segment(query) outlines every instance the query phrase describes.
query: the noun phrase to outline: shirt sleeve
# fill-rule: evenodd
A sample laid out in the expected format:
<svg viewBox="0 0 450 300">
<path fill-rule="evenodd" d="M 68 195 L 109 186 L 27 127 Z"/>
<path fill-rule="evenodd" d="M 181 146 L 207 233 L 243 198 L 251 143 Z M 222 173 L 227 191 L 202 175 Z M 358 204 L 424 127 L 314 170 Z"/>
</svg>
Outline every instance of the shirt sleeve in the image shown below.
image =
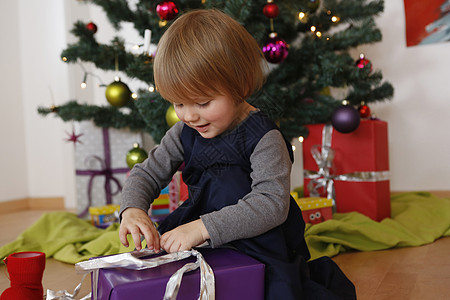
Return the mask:
<svg viewBox="0 0 450 300">
<path fill-rule="evenodd" d="M 184 155 L 180 137 L 183 126 L 183 122 L 179 122 L 170 128 L 162 139 L 160 144 L 156 146 L 150 151 L 147 159 L 142 163 L 135 165 L 131 171 L 129 176 L 125 182 L 122 192 L 120 204 L 121 209 L 120 214 L 129 207 L 134 207 L 139 208 L 147 212 L 151 204 L 159 195 L 161 190 L 168 185 L 173 175 L 184 160 Z"/>
<path fill-rule="evenodd" d="M 228 242 L 235 240 L 254 237 L 264 233 L 282 224 L 286 219 L 289 211 L 290 191 L 290 175 L 292 164 L 283 136 L 279 130 L 274 129 L 265 134 L 258 143 L 250 158 L 252 169 L 251 177 L 252 181 L 251 192 L 239 200 L 237 204 L 225 207 L 220 210 L 200 216 L 210 236 L 210 242 L 213 247 L 217 247 Z"/>
</svg>

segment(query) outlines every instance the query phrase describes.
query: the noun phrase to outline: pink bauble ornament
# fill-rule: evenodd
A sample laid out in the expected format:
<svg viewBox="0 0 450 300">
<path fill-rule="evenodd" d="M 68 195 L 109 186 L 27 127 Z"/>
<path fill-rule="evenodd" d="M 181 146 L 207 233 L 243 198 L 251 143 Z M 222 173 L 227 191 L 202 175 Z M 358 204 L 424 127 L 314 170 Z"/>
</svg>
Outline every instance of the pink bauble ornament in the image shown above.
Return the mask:
<svg viewBox="0 0 450 300">
<path fill-rule="evenodd" d="M 285 60 L 288 55 L 288 46 L 286 42 L 282 39 L 277 36 L 276 33 L 272 33 L 269 38 L 267 42 L 263 47 L 262 50 L 265 57 L 268 62 L 276 64 L 280 63 Z"/>
<path fill-rule="evenodd" d="M 358 60 L 356 62 L 356 66 L 361 69 L 367 68 L 365 67 L 368 66 L 370 73 L 372 70 L 372 65 L 370 61 L 369 60 L 365 58 L 364 54 L 360 54 L 360 56 Z"/>
<path fill-rule="evenodd" d="M 171 1 L 163 1 L 157 5 L 156 10 L 157 13 L 162 20 L 168 21 L 174 19 L 177 15 L 179 11 L 175 3 Z"/>
</svg>

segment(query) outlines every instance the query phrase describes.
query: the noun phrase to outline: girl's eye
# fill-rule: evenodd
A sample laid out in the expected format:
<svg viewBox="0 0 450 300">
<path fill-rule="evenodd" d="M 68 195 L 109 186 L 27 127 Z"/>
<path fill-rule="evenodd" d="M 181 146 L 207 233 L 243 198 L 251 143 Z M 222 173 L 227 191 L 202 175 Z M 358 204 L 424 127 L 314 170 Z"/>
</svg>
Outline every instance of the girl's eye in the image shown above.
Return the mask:
<svg viewBox="0 0 450 300">
<path fill-rule="evenodd" d="M 198 103 L 198 106 L 203 107 L 205 107 L 209 105 L 210 101 L 206 101 L 208 102 Z"/>
<path fill-rule="evenodd" d="M 179 103 L 181 104 L 174 103 L 174 107 L 179 108 L 183 107 L 183 104 Z"/>
</svg>

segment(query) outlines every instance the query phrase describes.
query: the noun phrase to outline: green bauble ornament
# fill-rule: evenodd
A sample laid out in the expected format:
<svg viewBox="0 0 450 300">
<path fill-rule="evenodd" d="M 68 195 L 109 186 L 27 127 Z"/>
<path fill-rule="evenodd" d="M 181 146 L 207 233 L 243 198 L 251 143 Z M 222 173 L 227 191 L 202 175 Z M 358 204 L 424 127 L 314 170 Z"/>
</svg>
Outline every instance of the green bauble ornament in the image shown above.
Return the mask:
<svg viewBox="0 0 450 300">
<path fill-rule="evenodd" d="M 126 156 L 126 162 L 129 168 L 132 169 L 135 164 L 143 162 L 148 156 L 147 152 L 142 148 L 140 148 L 139 144 L 135 142 L 132 149 L 128 151 L 128 152 Z"/>
<path fill-rule="evenodd" d="M 170 127 L 171 127 L 180 120 L 176 114 L 174 107 L 171 105 L 166 112 L 166 121 L 169 126 Z"/>
<path fill-rule="evenodd" d="M 130 101 L 131 97 L 131 92 L 127 85 L 125 83 L 121 82 L 119 78 L 116 78 L 116 80 L 107 86 L 105 91 L 105 95 L 108 102 L 113 106 L 117 107 L 121 107 L 125 105 Z"/>
</svg>

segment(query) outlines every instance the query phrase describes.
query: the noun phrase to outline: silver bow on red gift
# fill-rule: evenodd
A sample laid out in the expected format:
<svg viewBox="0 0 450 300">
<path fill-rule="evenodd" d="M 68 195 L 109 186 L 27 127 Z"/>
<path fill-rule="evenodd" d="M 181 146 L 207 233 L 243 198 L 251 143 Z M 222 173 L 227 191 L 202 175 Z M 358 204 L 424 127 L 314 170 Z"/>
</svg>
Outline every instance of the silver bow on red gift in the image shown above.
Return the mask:
<svg viewBox="0 0 450 300">
<path fill-rule="evenodd" d="M 318 166 L 318 171 L 304 170 L 304 177 L 310 179 L 311 179 L 307 186 L 308 191 L 312 197 L 321 197 L 320 189 L 325 189 L 328 199 L 332 199 L 334 208 L 335 204 L 335 200 L 334 181 L 335 176 L 331 174 L 331 170 L 333 165 L 334 151 L 331 147 L 318 145 L 311 146 L 311 151 L 312 155 Z"/>
</svg>

